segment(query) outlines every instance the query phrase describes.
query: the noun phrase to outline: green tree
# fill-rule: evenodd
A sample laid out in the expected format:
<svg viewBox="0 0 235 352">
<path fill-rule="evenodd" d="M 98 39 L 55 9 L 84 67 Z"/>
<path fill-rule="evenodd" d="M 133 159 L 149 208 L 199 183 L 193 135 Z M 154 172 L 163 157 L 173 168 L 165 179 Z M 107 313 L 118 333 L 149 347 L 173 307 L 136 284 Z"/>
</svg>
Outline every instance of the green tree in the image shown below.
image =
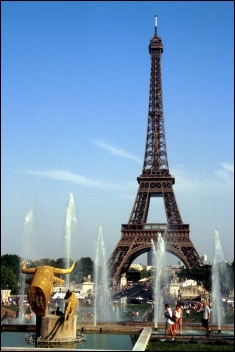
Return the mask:
<svg viewBox="0 0 235 352">
<path fill-rule="evenodd" d="M 56 265 L 54 265 L 58 268 L 65 268 L 65 264 L 66 260 L 65 258 L 59 258 L 55 261 Z"/>
<path fill-rule="evenodd" d="M 194 267 L 190 270 L 186 269 L 182 269 L 177 275 L 180 279 L 185 280 L 187 277 L 187 279 L 191 279 L 197 281 L 198 284 L 202 284 L 204 288 L 205 289 L 210 292 L 212 291 L 212 266 L 210 265 L 205 265 L 201 267 Z M 222 295 L 228 296 L 230 292 L 234 289 L 234 261 L 231 265 L 227 263 L 218 263 L 218 270 L 220 270 L 222 278 L 221 283 L 221 291 Z"/>
<path fill-rule="evenodd" d="M 90 273 L 91 276 L 93 273 L 94 265 L 92 259 L 89 257 L 81 257 L 80 262 L 79 260 L 79 265 L 80 265 L 83 276 L 83 277 L 87 277 Z"/>
<path fill-rule="evenodd" d="M 221 292 L 223 296 L 229 296 L 230 290 L 231 292 L 234 288 L 234 271 L 233 266 L 228 263 L 224 263 L 224 262 L 222 263 L 218 263 L 218 271 L 220 272 L 221 278 Z"/>
<path fill-rule="evenodd" d="M 133 268 L 130 268 L 127 273 L 127 280 L 130 281 L 138 282 L 139 281 L 141 277 L 141 273 L 140 271 Z"/>
<path fill-rule="evenodd" d="M 202 284 L 204 288 L 208 291 L 211 291 L 212 280 L 212 276 L 211 265 L 205 265 L 201 267 L 194 266 L 191 270 L 186 269 L 182 269 L 181 271 L 176 274 L 181 280 L 184 280 L 189 279 L 197 281 L 198 284 Z"/>
<path fill-rule="evenodd" d="M 1 266 L 1 289 L 9 289 L 11 290 L 11 294 L 16 294 L 17 292 L 18 287 L 17 285 L 18 281 L 16 275 L 13 271 L 13 270 L 5 266 Z"/>
<path fill-rule="evenodd" d="M 73 271 L 70 275 L 70 281 L 75 281 L 75 283 L 81 283 L 84 281 L 83 278 L 88 276 L 89 275 L 93 275 L 93 271 L 94 265 L 92 259 L 89 257 L 81 257 L 80 260 L 77 260 Z"/>
<path fill-rule="evenodd" d="M 1 266 L 4 266 L 12 270 L 15 275 L 16 275 L 17 279 L 18 279 L 20 271 L 20 268 L 21 258 L 17 255 L 6 254 L 1 256 Z"/>
</svg>

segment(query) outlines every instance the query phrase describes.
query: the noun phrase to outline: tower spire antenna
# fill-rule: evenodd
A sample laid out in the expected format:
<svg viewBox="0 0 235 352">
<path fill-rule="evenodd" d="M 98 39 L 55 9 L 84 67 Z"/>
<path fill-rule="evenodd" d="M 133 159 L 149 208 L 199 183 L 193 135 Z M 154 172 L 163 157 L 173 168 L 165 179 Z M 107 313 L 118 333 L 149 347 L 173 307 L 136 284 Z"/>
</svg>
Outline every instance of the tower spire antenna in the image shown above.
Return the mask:
<svg viewBox="0 0 235 352">
<path fill-rule="evenodd" d="M 155 29 L 154 36 L 157 36 L 157 15 L 153 16 L 155 17 Z"/>
</svg>

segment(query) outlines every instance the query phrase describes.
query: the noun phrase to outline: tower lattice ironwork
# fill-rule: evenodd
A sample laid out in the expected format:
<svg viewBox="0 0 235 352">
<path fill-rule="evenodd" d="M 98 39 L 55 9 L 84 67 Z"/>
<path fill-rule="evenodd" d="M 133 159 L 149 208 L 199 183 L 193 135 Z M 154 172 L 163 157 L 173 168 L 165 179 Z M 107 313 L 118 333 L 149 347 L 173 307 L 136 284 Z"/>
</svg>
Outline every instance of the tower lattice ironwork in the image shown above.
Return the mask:
<svg viewBox="0 0 235 352">
<path fill-rule="evenodd" d="M 188 224 L 184 224 L 180 214 L 174 193 L 173 186 L 175 182 L 175 178 L 169 172 L 165 135 L 163 105 L 161 67 L 161 55 L 163 52 L 163 46 L 161 38 L 157 34 L 157 16 L 155 16 L 155 26 L 154 37 L 150 39 L 149 50 L 151 57 L 151 65 L 148 116 L 146 142 L 142 173 L 137 179 L 139 185 L 138 190 L 132 211 L 129 219 L 128 224 L 122 225 L 121 234 L 121 238 L 108 261 L 110 274 L 114 279 L 118 279 L 120 275 L 128 270 L 132 262 L 140 255 L 152 249 L 152 239 L 157 244 L 159 232 L 164 239 L 166 251 L 178 257 L 189 270 L 192 266 L 204 265 L 189 236 L 190 229 Z M 166 224 L 160 223 L 146 223 L 151 197 L 162 197 L 164 204 L 167 222 Z"/>
</svg>

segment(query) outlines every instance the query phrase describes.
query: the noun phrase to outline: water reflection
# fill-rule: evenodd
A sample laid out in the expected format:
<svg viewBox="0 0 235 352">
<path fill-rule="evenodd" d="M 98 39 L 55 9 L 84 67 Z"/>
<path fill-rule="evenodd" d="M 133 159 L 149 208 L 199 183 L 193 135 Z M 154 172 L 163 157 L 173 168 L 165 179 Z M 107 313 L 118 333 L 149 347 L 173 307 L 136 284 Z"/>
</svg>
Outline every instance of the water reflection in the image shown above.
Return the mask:
<svg viewBox="0 0 235 352">
<path fill-rule="evenodd" d="M 53 346 L 57 349 L 63 348 L 80 349 L 93 349 L 98 350 L 96 349 L 111 350 L 132 350 L 139 336 L 139 335 L 120 334 L 116 334 L 92 333 L 84 334 L 88 337 L 85 342 L 73 343 Z M 1 347 L 20 347 L 34 348 L 36 347 L 32 344 L 29 345 L 25 339 L 25 333 L 19 332 L 2 332 L 1 337 Z"/>
</svg>

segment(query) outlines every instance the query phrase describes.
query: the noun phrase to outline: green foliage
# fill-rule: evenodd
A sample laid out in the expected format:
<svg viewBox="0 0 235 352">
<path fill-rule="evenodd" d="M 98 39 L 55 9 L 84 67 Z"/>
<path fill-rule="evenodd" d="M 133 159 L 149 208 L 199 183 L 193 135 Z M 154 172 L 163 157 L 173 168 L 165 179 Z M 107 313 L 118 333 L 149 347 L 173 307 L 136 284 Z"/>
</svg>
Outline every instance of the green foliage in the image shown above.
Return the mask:
<svg viewBox="0 0 235 352">
<path fill-rule="evenodd" d="M 176 340 L 173 342 L 169 341 L 161 342 L 159 339 L 155 338 L 156 339 L 151 338 L 147 346 L 146 351 L 213 351 L 234 351 L 234 344 L 231 344 L 224 341 L 219 341 L 203 342 L 199 340 L 191 340 L 187 342 L 181 342 Z"/>
<path fill-rule="evenodd" d="M 93 262 L 90 257 L 81 257 L 80 262 L 79 260 L 79 264 L 81 268 L 84 275 L 84 276 L 88 277 L 86 276 L 93 273 Z"/>
<path fill-rule="evenodd" d="M 17 281 L 18 281 L 20 273 L 20 265 L 21 259 L 20 257 L 16 255 L 6 254 L 1 256 L 1 266 L 5 266 L 6 268 L 11 269 L 16 276 Z"/>
<path fill-rule="evenodd" d="M 130 281 L 138 282 L 140 280 L 141 276 L 141 272 L 133 268 L 130 268 L 128 272 L 127 273 L 127 280 Z"/>
<path fill-rule="evenodd" d="M 80 260 L 77 260 L 73 271 L 70 275 L 70 281 L 74 281 L 76 283 L 81 283 L 84 281 L 83 278 L 93 274 L 93 262 L 90 257 L 81 257 Z M 72 264 L 72 259 L 70 264 Z"/>
<path fill-rule="evenodd" d="M 141 277 L 141 279 L 146 278 L 150 276 L 151 276 L 151 272 L 146 270 L 145 268 L 144 271 L 143 269 L 140 273 Z"/>
<path fill-rule="evenodd" d="M 11 293 L 16 293 L 18 288 L 17 283 L 18 283 L 16 274 L 13 271 L 13 270 L 5 266 L 1 266 L 1 289 L 7 289 L 11 290 Z"/>
<path fill-rule="evenodd" d="M 65 258 L 58 258 L 55 262 L 55 267 L 60 268 L 65 268 L 65 262 L 66 262 Z"/>
<path fill-rule="evenodd" d="M 210 265 L 205 265 L 201 267 L 194 266 L 191 270 L 186 269 L 182 269 L 181 271 L 176 274 L 181 280 L 190 279 L 197 281 L 198 284 L 202 284 L 205 289 L 210 292 L 212 291 L 212 266 Z M 221 286 L 221 293 L 226 296 L 228 296 L 229 292 L 233 290 L 234 288 L 234 261 L 231 265 L 227 263 L 223 263 L 223 265 L 218 264 L 218 266 L 221 266 L 221 272 L 223 271 L 222 275 L 223 275 L 223 278 Z"/>
<path fill-rule="evenodd" d="M 231 290 L 232 291 L 234 288 L 234 261 L 231 265 L 227 263 L 225 263 L 225 274 L 223 278 L 222 283 L 221 292 L 226 296 L 228 296 Z"/>
<path fill-rule="evenodd" d="M 211 266 L 209 265 L 205 265 L 201 267 L 194 266 L 191 270 L 186 269 L 182 269 L 181 271 L 176 274 L 179 278 L 183 280 L 190 279 L 197 281 L 198 284 L 202 284 L 207 291 L 211 291 L 212 279 L 212 275 Z"/>
</svg>

